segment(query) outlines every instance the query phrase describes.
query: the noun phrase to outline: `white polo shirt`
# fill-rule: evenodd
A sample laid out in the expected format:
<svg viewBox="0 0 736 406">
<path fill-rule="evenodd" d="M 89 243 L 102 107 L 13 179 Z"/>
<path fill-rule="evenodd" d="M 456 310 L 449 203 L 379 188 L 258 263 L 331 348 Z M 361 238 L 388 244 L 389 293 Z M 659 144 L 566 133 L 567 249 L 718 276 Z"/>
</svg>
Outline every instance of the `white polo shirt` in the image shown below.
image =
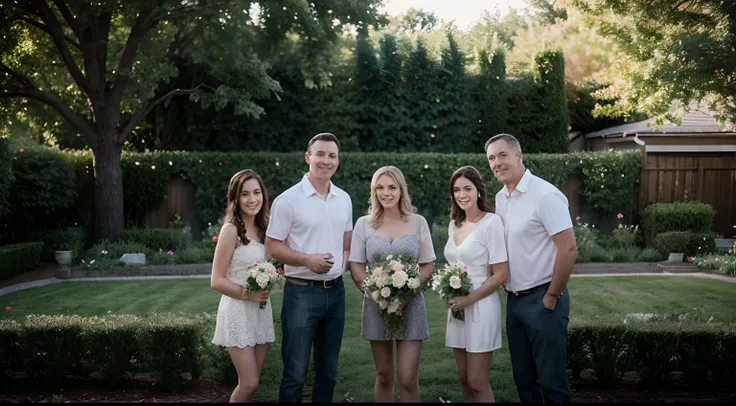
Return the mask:
<svg viewBox="0 0 736 406">
<path fill-rule="evenodd" d="M 282 241 L 290 248 L 295 251 L 308 254 L 319 253 L 331 253 L 334 257 L 334 264 L 328 273 L 318 274 L 305 267 L 285 265 L 285 276 L 313 280 L 333 280 L 343 273 L 343 243 L 344 233 L 352 230 L 352 204 L 350 196 L 331 182 L 326 200 L 319 194 L 305 175 L 301 181 L 284 192 L 275 199 L 272 205 L 269 224 L 266 233 L 268 237 Z"/>
<path fill-rule="evenodd" d="M 573 226 L 569 212 L 567 199 L 563 193 L 550 183 L 534 175 L 527 169 L 510 197 L 506 186 L 496 194 L 496 213 L 502 218 L 505 230 L 509 264 L 509 275 L 505 288 L 510 291 L 522 291 L 551 281 L 557 247 L 550 237 Z"/>
</svg>

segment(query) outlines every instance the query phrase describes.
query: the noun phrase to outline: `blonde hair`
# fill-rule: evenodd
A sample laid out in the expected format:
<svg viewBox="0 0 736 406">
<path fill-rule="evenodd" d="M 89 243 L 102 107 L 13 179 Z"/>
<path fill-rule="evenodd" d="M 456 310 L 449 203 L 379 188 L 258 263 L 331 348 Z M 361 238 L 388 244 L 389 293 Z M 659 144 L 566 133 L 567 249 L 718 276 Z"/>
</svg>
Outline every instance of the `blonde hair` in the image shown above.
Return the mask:
<svg viewBox="0 0 736 406">
<path fill-rule="evenodd" d="M 383 222 L 383 207 L 379 201 L 376 192 L 376 185 L 379 178 L 385 175 L 389 176 L 395 181 L 399 188 L 400 194 L 398 205 L 399 212 L 403 221 L 407 221 L 410 215 L 416 211 L 415 207 L 411 203 L 411 199 L 408 193 L 408 188 L 403 173 L 397 168 L 393 166 L 385 166 L 378 169 L 374 174 L 371 181 L 371 195 L 369 201 L 369 206 L 367 211 L 368 219 L 367 219 L 369 226 L 375 230 L 379 228 Z"/>
</svg>

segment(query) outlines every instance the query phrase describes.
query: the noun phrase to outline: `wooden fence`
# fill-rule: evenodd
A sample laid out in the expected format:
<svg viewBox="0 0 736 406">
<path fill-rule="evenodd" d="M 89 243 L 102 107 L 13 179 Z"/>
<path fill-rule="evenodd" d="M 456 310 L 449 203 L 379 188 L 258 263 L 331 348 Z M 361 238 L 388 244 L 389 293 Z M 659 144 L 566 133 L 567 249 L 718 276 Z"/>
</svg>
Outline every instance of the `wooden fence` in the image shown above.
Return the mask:
<svg viewBox="0 0 736 406">
<path fill-rule="evenodd" d="M 640 209 L 651 203 L 696 200 L 712 205 L 716 211 L 713 227 L 713 231 L 724 237 L 730 237 L 736 233 L 736 153 L 647 153 L 642 156 L 642 176 L 640 185 L 638 206 Z"/>
</svg>

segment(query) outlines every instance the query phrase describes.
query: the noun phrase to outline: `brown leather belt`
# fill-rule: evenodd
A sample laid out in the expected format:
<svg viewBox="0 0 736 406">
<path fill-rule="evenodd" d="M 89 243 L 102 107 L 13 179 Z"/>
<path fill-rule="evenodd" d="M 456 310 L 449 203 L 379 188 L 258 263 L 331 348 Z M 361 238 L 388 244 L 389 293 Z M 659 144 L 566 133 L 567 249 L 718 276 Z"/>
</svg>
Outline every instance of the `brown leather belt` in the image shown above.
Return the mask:
<svg viewBox="0 0 736 406">
<path fill-rule="evenodd" d="M 540 285 L 521 291 L 512 291 L 506 290 L 505 286 L 504 289 L 505 290 L 507 294 L 514 294 L 515 296 L 531 294 L 540 291 L 540 290 L 548 288 L 551 283 L 552 282 L 547 282 L 547 283 Z"/>
<path fill-rule="evenodd" d="M 342 275 L 336 278 L 331 280 L 326 280 L 322 281 L 302 279 L 301 278 L 285 277 L 288 282 L 298 286 L 317 286 L 325 288 L 331 288 L 337 286 L 338 282 L 342 279 Z"/>
</svg>

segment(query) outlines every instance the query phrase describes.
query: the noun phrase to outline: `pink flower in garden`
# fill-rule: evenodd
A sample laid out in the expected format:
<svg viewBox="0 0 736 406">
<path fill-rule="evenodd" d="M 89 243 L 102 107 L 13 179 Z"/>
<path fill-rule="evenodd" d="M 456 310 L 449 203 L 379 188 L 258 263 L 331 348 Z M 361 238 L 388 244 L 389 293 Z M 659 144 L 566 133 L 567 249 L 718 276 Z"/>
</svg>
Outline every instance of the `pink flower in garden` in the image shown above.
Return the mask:
<svg viewBox="0 0 736 406">
<path fill-rule="evenodd" d="M 462 273 L 467 273 L 467 267 L 464 266 L 462 269 Z"/>
<path fill-rule="evenodd" d="M 175 253 L 172 251 L 170 249 L 167 253 L 167 255 L 172 255 Z"/>
<path fill-rule="evenodd" d="M 617 213 L 617 218 L 620 219 L 624 218 L 623 217 L 623 216 L 620 212 L 618 215 Z"/>
<path fill-rule="evenodd" d="M 732 248 L 731 250 L 730 248 L 728 251 L 729 254 L 732 254 L 733 252 Z"/>
<path fill-rule="evenodd" d="M 579 216 L 578 216 L 575 218 L 576 222 L 580 222 L 581 221 L 581 217 Z"/>
<path fill-rule="evenodd" d="M 711 315 L 708 321 L 708 323 L 712 322 L 714 319 L 713 315 L 712 317 Z"/>
<path fill-rule="evenodd" d="M 103 255 L 107 255 L 108 253 L 108 251 L 106 250 L 102 250 L 101 253 Z"/>
<path fill-rule="evenodd" d="M 691 263 L 693 262 L 695 258 L 693 256 L 689 256 L 688 258 L 687 256 L 687 261 Z"/>
<path fill-rule="evenodd" d="M 6 312 L 8 312 L 12 311 L 12 307 L 8 305 L 7 304 L 4 308 Z"/>
</svg>

